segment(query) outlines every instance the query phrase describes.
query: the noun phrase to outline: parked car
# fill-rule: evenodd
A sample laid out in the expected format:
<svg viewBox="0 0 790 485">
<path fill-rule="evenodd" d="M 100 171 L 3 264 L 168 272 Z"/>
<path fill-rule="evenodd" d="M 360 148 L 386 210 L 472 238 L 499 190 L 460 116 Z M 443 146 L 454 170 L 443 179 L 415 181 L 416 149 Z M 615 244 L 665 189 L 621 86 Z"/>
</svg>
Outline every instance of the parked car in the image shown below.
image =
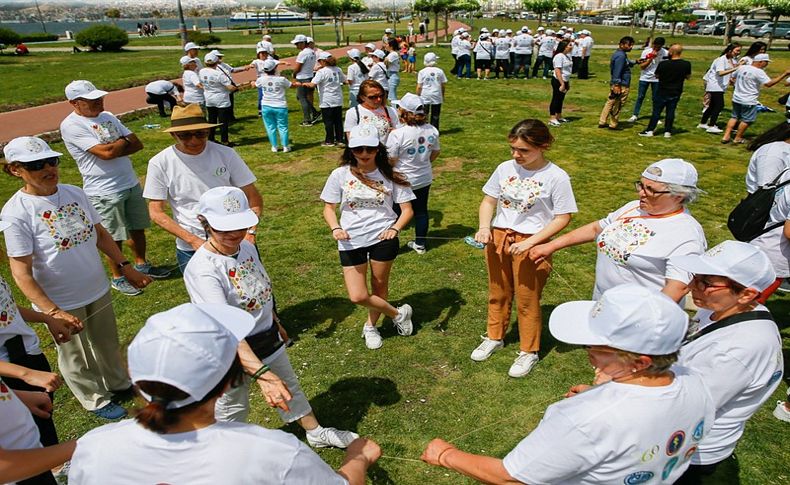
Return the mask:
<svg viewBox="0 0 790 485">
<path fill-rule="evenodd" d="M 705 25 L 704 27 L 700 29 L 699 33 L 703 35 L 723 35 L 726 27 L 726 22 L 716 22 L 714 23 Z"/>
<path fill-rule="evenodd" d="M 699 34 L 701 29 L 708 25 L 712 24 L 712 21 L 708 21 L 700 20 L 702 21 L 693 22 L 689 23 L 688 28 L 686 32 L 688 34 Z"/>
<path fill-rule="evenodd" d="M 742 19 L 737 22 L 734 31 L 735 36 L 745 37 L 750 36 L 751 32 L 766 22 L 766 19 Z"/>
<path fill-rule="evenodd" d="M 773 22 L 767 22 L 759 27 L 753 32 L 751 34 L 752 37 L 761 38 L 769 38 L 772 36 L 773 28 Z M 776 38 L 784 38 L 789 31 L 790 33 L 790 22 L 777 22 L 776 29 L 774 34 Z"/>
<path fill-rule="evenodd" d="M 581 19 L 578 17 L 570 16 L 565 19 L 565 22 L 573 24 L 576 24 L 581 22 Z"/>
</svg>

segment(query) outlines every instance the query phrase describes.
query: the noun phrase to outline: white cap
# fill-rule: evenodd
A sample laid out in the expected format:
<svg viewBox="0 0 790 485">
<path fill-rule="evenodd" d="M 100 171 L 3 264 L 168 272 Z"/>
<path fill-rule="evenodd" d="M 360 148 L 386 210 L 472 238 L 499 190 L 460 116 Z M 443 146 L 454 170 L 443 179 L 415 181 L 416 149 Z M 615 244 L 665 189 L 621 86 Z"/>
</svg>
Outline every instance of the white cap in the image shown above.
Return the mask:
<svg viewBox="0 0 790 485">
<path fill-rule="evenodd" d="M 389 28 L 385 28 L 384 32 L 388 34 L 389 34 L 393 33 L 393 30 Z"/>
<path fill-rule="evenodd" d="M 494 28 L 492 32 L 493 33 L 498 33 L 499 31 L 499 29 L 495 28 Z"/>
<path fill-rule="evenodd" d="M 354 148 L 363 146 L 368 147 L 378 147 L 380 143 L 377 129 L 367 124 L 365 125 L 359 125 L 352 127 L 349 133 L 348 148 Z"/>
<path fill-rule="evenodd" d="M 420 96 L 410 93 L 405 93 L 398 103 L 398 107 L 415 114 L 424 114 L 424 104 Z"/>
<path fill-rule="evenodd" d="M 548 35 L 554 35 L 555 32 L 551 29 L 547 29 L 546 31 L 545 29 L 545 34 Z"/>
<path fill-rule="evenodd" d="M 529 31 L 529 28 L 526 26 L 522 26 L 520 30 L 520 31 L 525 33 Z"/>
<path fill-rule="evenodd" d="M 572 38 L 572 34 L 568 33 L 565 33 L 563 36 L 564 39 L 570 39 Z"/>
<path fill-rule="evenodd" d="M 193 63 L 197 63 L 197 59 L 185 55 L 180 58 L 180 63 L 182 66 L 186 66 L 188 64 Z"/>
<path fill-rule="evenodd" d="M 256 48 L 256 54 L 260 53 L 261 52 L 267 52 L 268 54 L 268 49 L 264 47 L 259 46 L 257 47 Z"/>
<path fill-rule="evenodd" d="M 513 30 L 511 29 L 506 29 L 506 34 L 512 34 L 513 32 Z"/>
<path fill-rule="evenodd" d="M 184 51 L 186 52 L 193 49 L 199 49 L 199 46 L 193 42 L 187 42 L 184 46 Z"/>
<path fill-rule="evenodd" d="M 453 33 L 454 37 L 456 35 L 459 35 L 461 33 L 461 29 L 455 29 Z"/>
<path fill-rule="evenodd" d="M 488 33 L 481 33 L 479 37 L 479 39 L 488 39 L 490 37 Z"/>
<path fill-rule="evenodd" d="M 484 27 L 480 29 L 480 32 L 483 33 L 489 33 L 489 30 L 485 27 Z"/>
<path fill-rule="evenodd" d="M 29 136 L 23 136 L 11 140 L 3 149 L 4 156 L 7 163 L 15 162 L 19 162 L 23 163 L 61 156 L 63 153 L 53 151 L 45 141 L 37 137 Z"/>
<path fill-rule="evenodd" d="M 109 93 L 107 92 L 96 88 L 92 82 L 85 80 L 75 80 L 68 84 L 65 89 L 65 94 L 68 100 L 83 99 L 94 100 L 105 96 Z"/>
<path fill-rule="evenodd" d="M 670 258 L 670 262 L 675 266 L 696 275 L 709 275 L 726 277 L 745 287 L 753 288 L 761 292 L 771 286 L 776 280 L 775 270 L 769 259 L 762 250 L 748 243 L 736 241 L 727 240 L 710 249 L 704 255 L 692 255 L 674 256 Z"/>
<path fill-rule="evenodd" d="M 768 54 L 762 53 L 754 56 L 753 61 L 756 62 L 764 61 L 766 62 L 770 62 L 771 60 Z"/>
<path fill-rule="evenodd" d="M 353 48 L 347 51 L 347 56 L 350 58 L 355 59 L 359 59 L 361 56 L 360 50 Z"/>
<path fill-rule="evenodd" d="M 307 43 L 307 38 L 306 36 L 298 33 L 290 43 L 294 44 L 301 43 Z"/>
<path fill-rule="evenodd" d="M 544 31 L 545 29 L 544 27 L 540 26 L 537 29 L 537 31 Z"/>
<path fill-rule="evenodd" d="M 377 49 L 372 52 L 371 55 L 378 57 L 379 59 L 383 59 L 387 56 L 386 55 L 383 50 L 379 49 Z"/>
<path fill-rule="evenodd" d="M 469 38 L 470 36 L 469 32 L 463 32 L 461 35 L 461 37 L 465 38 Z"/>
<path fill-rule="evenodd" d="M 664 183 L 695 187 L 698 179 L 697 171 L 692 164 L 681 159 L 673 158 L 661 160 L 650 165 L 644 170 L 641 176 L 649 180 Z"/>
<path fill-rule="evenodd" d="M 308 36 L 306 36 L 306 42 L 309 43 L 313 43 L 314 41 L 314 39 L 312 37 Z"/>
<path fill-rule="evenodd" d="M 215 49 L 209 52 L 219 57 L 224 57 L 224 54 L 223 54 L 218 50 Z"/>
<path fill-rule="evenodd" d="M 569 27 L 564 26 L 560 28 L 562 29 L 561 30 L 565 31 L 569 30 Z"/>
<path fill-rule="evenodd" d="M 322 51 L 317 55 L 318 60 L 325 60 L 331 58 L 332 56 L 331 52 L 326 51 Z"/>
<path fill-rule="evenodd" d="M 366 48 L 364 49 L 376 50 L 376 45 L 372 43 L 369 43 L 364 46 Z"/>
<path fill-rule="evenodd" d="M 266 34 L 262 36 L 262 40 L 265 40 L 269 41 L 273 38 L 270 35 Z"/>
<path fill-rule="evenodd" d="M 588 35 L 590 35 L 591 32 L 589 30 L 585 29 L 584 29 L 580 31 L 579 34 Z"/>
<path fill-rule="evenodd" d="M 204 62 L 207 64 L 214 64 L 219 62 L 219 57 L 215 54 L 212 52 L 208 52 L 204 57 Z"/>
<path fill-rule="evenodd" d="M 436 63 L 436 62 L 440 57 L 434 53 L 433 52 L 429 52 L 424 55 L 424 64 L 427 65 L 431 65 Z"/>
<path fill-rule="evenodd" d="M 607 290 L 598 301 L 574 301 L 561 304 L 550 314 L 549 325 L 551 334 L 557 339 L 566 343 L 582 345 L 602 345 L 625 351 L 646 355 L 666 355 L 678 351 L 687 332 L 688 316 L 677 303 L 656 289 L 651 289 L 635 284 L 622 284 Z"/>
<path fill-rule="evenodd" d="M 250 228 L 258 224 L 258 216 L 250 209 L 247 197 L 242 190 L 236 187 L 220 186 L 208 190 L 200 196 L 198 206 L 198 214 L 204 216 L 212 228 L 221 231 L 233 231 Z"/>
<path fill-rule="evenodd" d="M 279 63 L 279 60 L 272 58 L 268 58 L 268 59 L 264 61 L 263 66 L 262 66 L 264 71 L 270 71 L 274 70 Z"/>
<path fill-rule="evenodd" d="M 149 317 L 144 326 L 137 334 L 128 349 L 129 374 L 133 382 L 150 381 L 166 383 L 188 394 L 188 398 L 168 403 L 167 409 L 176 409 L 201 400 L 219 383 L 229 370 L 237 353 L 239 342 L 249 334 L 255 323 L 254 317 L 242 309 L 220 304 L 195 304 L 187 303 Z M 142 395 L 150 401 L 154 398 L 141 390 Z"/>
<path fill-rule="evenodd" d="M 561 35 L 564 35 L 565 34 L 565 30 L 564 29 L 560 29 L 557 33 Z"/>
</svg>

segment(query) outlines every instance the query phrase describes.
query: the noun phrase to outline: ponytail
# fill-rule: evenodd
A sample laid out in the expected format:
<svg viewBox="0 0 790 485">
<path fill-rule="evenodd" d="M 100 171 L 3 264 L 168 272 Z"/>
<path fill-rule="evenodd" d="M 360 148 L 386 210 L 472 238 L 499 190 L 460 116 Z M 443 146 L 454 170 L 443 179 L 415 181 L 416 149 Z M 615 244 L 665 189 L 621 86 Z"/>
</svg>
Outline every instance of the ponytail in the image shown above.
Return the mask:
<svg viewBox="0 0 790 485">
<path fill-rule="evenodd" d="M 368 66 L 364 64 L 361 60 L 357 58 L 358 59 L 353 59 L 353 62 L 359 67 L 361 72 L 363 75 L 367 75 L 369 72 Z"/>
</svg>

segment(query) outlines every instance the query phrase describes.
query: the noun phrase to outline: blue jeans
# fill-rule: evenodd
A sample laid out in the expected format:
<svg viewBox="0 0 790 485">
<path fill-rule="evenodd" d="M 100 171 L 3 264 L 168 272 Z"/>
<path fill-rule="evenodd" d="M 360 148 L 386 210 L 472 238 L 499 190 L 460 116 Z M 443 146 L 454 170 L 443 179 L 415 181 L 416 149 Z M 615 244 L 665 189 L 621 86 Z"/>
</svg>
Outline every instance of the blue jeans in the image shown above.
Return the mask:
<svg viewBox="0 0 790 485">
<path fill-rule="evenodd" d="M 183 275 L 183 273 L 185 268 L 188 263 L 193 255 L 197 252 L 193 250 L 189 251 L 183 250 L 176 248 L 176 257 L 179 269 Z"/>
<path fill-rule="evenodd" d="M 646 95 L 648 87 L 651 89 L 651 99 L 653 99 L 653 103 L 655 103 L 655 98 L 657 91 L 658 86 L 658 82 L 640 81 L 639 82 L 637 98 L 634 106 L 633 115 L 638 117 L 641 109 L 642 104 Z"/>
<path fill-rule="evenodd" d="M 357 106 L 359 104 L 357 98 L 357 97 L 359 93 L 359 89 L 355 89 L 349 89 L 349 108 L 353 108 Z"/>
<path fill-rule="evenodd" d="M 389 86 L 388 95 L 388 100 L 396 104 L 399 99 L 397 93 L 397 89 L 400 83 L 400 78 L 399 73 L 390 73 L 388 82 Z"/>
<path fill-rule="evenodd" d="M 662 111 L 666 108 L 665 132 L 671 133 L 672 132 L 676 109 L 681 95 L 673 96 L 663 96 L 657 92 L 653 98 L 653 109 L 651 118 L 645 131 L 654 131 L 658 123 Z"/>
<path fill-rule="evenodd" d="M 471 64 L 471 55 L 463 55 L 458 57 L 457 61 L 459 66 L 457 73 L 458 78 L 466 77 L 467 78 L 471 78 L 471 71 L 472 73 Z"/>
<path fill-rule="evenodd" d="M 287 107 L 278 107 L 262 106 L 262 111 L 261 115 L 267 134 L 269 141 L 274 148 L 278 147 L 277 142 L 277 133 L 279 132 L 281 146 L 286 148 L 289 144 L 288 111 Z"/>
</svg>

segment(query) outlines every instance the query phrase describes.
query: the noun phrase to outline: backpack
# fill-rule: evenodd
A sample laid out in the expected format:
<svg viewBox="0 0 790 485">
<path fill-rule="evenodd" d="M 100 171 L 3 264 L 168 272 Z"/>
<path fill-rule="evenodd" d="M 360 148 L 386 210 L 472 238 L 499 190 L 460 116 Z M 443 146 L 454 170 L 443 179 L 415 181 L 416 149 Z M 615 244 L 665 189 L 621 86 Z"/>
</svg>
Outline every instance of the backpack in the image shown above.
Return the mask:
<svg viewBox="0 0 790 485">
<path fill-rule="evenodd" d="M 754 192 L 742 199 L 729 215 L 727 225 L 730 231 L 737 241 L 748 242 L 763 234 L 783 225 L 784 221 L 766 227 L 777 191 L 786 185 L 790 184 L 790 180 L 780 183 L 781 178 L 787 170 L 783 170 L 771 183 L 760 187 Z"/>
</svg>

